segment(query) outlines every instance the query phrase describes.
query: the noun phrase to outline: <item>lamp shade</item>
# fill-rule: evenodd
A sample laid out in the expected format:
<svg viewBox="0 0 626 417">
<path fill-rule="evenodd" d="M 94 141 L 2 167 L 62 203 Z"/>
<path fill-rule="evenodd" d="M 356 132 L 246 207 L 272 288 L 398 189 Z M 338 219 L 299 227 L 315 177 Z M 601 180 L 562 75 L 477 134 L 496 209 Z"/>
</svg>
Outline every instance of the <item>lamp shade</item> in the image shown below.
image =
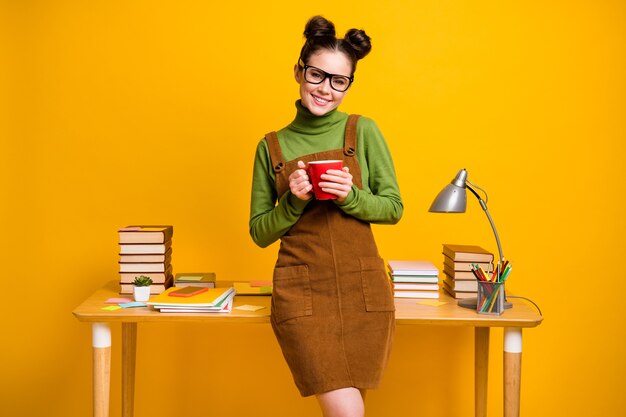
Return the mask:
<svg viewBox="0 0 626 417">
<path fill-rule="evenodd" d="M 464 213 L 466 210 L 466 202 L 467 198 L 466 191 L 467 170 L 463 169 L 460 170 L 451 183 L 446 186 L 437 196 L 431 205 L 429 212 L 452 213 Z"/>
</svg>

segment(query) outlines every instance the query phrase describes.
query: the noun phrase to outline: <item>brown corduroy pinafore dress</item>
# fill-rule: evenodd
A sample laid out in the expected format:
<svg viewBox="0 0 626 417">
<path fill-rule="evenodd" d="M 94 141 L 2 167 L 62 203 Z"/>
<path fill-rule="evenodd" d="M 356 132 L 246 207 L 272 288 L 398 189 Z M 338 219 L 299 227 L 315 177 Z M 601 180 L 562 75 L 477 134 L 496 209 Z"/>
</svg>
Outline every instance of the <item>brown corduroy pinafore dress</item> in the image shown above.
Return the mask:
<svg viewBox="0 0 626 417">
<path fill-rule="evenodd" d="M 379 255 L 369 223 L 361 221 L 345 213 L 331 200 L 312 200 L 307 206 L 298 221 L 282 238 L 273 277 L 273 293 L 271 311 L 271 324 L 301 396 L 308 396 L 346 387 L 368 389 L 377 388 L 389 356 L 394 330 L 394 302 L 391 286 L 387 277 L 383 260 Z M 306 155 L 285 163 L 275 131 L 265 136 L 276 176 L 276 185 L 279 198 L 289 189 L 289 175 L 297 168 L 297 160 L 307 162 L 315 160 L 342 159 L 344 165 L 349 167 L 355 186 L 362 188 L 361 172 L 356 156 L 356 126 L 359 116 L 351 115 L 347 121 L 344 139 L 344 148 Z"/>
</svg>

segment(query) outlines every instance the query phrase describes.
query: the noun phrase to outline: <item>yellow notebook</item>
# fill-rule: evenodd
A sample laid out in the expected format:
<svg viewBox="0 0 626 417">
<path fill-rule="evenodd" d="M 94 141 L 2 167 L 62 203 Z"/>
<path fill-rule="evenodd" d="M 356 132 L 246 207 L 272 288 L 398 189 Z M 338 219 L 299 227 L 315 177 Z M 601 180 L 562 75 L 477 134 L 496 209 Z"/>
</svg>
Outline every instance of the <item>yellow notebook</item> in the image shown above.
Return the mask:
<svg viewBox="0 0 626 417">
<path fill-rule="evenodd" d="M 169 293 L 181 289 L 178 287 L 172 287 L 163 292 L 150 298 L 146 304 L 154 306 L 194 306 L 198 307 L 205 306 L 218 306 L 222 302 L 227 299 L 230 294 L 234 292 L 234 287 L 216 288 L 210 288 L 206 291 L 189 297 L 179 297 L 169 296 Z"/>
</svg>

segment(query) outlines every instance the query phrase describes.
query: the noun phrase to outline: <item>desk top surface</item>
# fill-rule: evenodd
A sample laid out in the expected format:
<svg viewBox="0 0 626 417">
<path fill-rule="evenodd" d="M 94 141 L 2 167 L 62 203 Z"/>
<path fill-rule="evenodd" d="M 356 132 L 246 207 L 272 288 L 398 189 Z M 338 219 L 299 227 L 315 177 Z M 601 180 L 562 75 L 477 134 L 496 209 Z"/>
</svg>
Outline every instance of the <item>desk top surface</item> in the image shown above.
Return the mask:
<svg viewBox="0 0 626 417">
<path fill-rule="evenodd" d="M 88 298 L 73 311 L 78 320 L 88 322 L 139 322 L 162 321 L 183 321 L 187 322 L 198 321 L 238 323 L 269 323 L 271 296 L 236 296 L 234 300 L 234 307 L 245 305 L 263 306 L 264 308 L 254 312 L 235 309 L 230 313 L 161 313 L 146 307 L 129 308 L 112 311 L 102 309 L 109 305 L 104 302 L 110 298 L 120 297 L 118 292 L 119 284 L 115 281 L 111 281 Z M 535 309 L 522 300 L 512 299 L 513 308 L 505 310 L 503 314 L 499 316 L 479 314 L 473 310 L 459 307 L 456 300 L 444 292 L 441 292 L 439 301 L 446 303 L 439 306 L 420 304 L 424 300 L 410 299 L 396 299 L 396 324 L 448 325 L 486 327 L 536 327 L 542 322 L 543 318 Z"/>
</svg>

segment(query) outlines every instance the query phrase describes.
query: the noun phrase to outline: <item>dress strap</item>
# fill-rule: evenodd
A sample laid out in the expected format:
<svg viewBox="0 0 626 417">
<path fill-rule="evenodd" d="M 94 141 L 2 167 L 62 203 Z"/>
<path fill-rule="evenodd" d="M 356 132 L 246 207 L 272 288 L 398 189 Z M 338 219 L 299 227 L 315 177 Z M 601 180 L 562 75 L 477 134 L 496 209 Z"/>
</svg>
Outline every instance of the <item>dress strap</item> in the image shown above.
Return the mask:
<svg viewBox="0 0 626 417">
<path fill-rule="evenodd" d="M 284 169 L 285 165 L 284 157 L 281 150 L 279 142 L 278 137 L 275 131 L 273 131 L 265 135 L 266 140 L 268 145 L 271 160 L 274 172 L 277 173 L 281 172 Z"/>
<path fill-rule="evenodd" d="M 344 140 L 344 154 L 348 157 L 353 157 L 356 153 L 357 133 L 356 135 L 357 128 L 356 130 L 358 120 L 361 115 L 354 114 L 349 115 L 346 125 Z"/>
</svg>

